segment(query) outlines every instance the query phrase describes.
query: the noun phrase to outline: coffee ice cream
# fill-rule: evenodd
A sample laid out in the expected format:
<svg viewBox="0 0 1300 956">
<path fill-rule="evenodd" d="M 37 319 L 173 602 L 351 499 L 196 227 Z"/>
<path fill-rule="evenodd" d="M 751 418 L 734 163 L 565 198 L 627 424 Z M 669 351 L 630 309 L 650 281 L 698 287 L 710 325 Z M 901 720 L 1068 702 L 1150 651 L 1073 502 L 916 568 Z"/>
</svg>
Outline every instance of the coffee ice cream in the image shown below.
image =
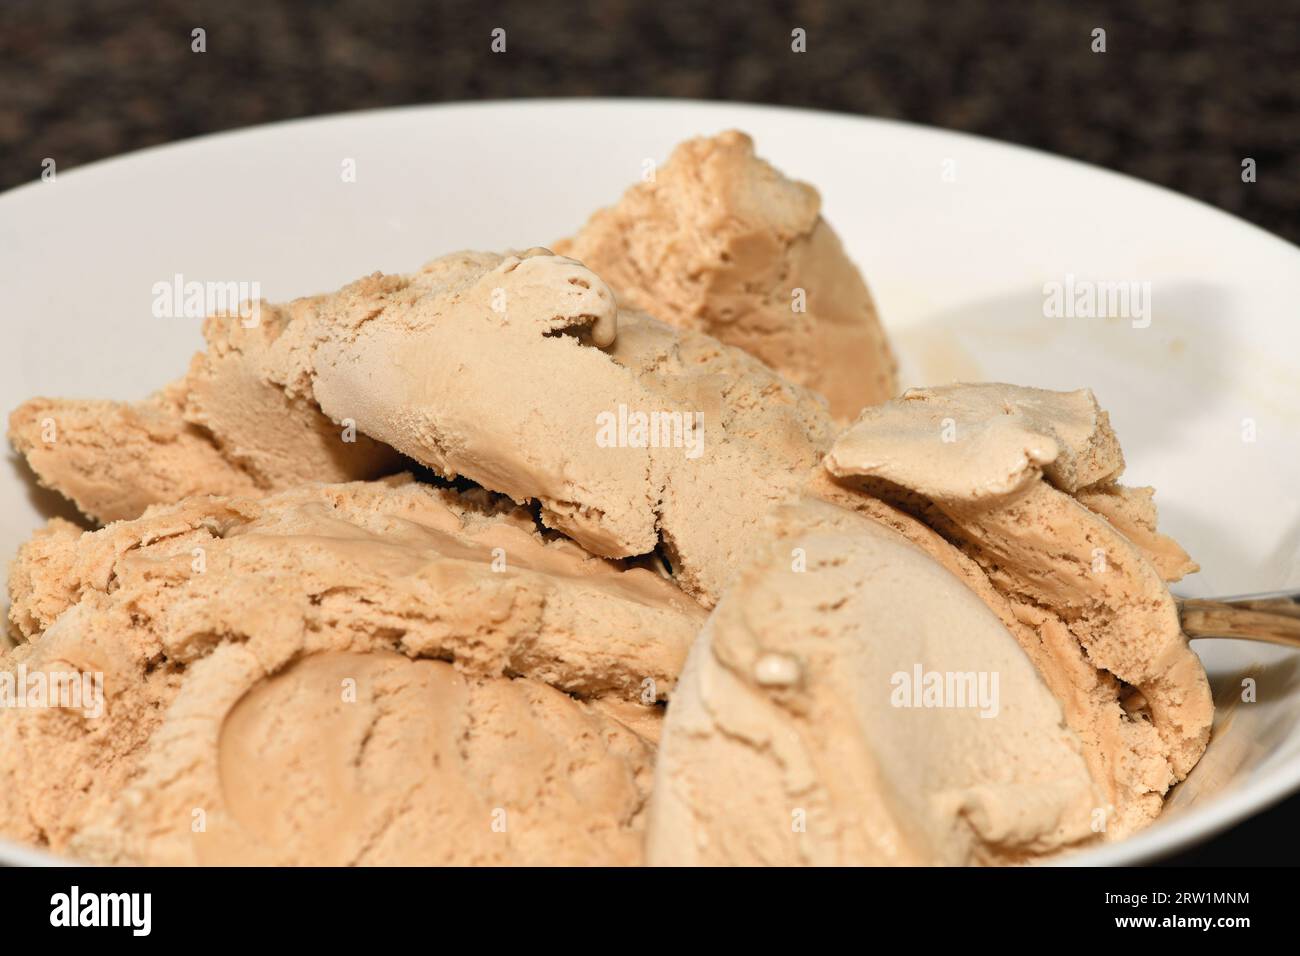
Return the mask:
<svg viewBox="0 0 1300 956">
<path fill-rule="evenodd" d="M 576 236 L 555 244 L 556 251 L 580 260 L 612 285 L 622 306 L 636 308 L 683 329 L 702 331 L 752 354 L 790 380 L 825 396 L 835 417 L 848 420 L 863 408 L 896 394 L 896 364 L 866 284 L 821 211 L 820 197 L 813 186 L 788 179 L 756 154 L 752 138 L 735 130 L 683 142 L 649 180 L 631 186 L 616 205 L 596 212 Z"/>
<path fill-rule="evenodd" d="M 538 248 L 520 256 L 462 252 L 435 260 L 411 276 L 370 275 L 337 292 L 271 311 L 285 320 L 253 333 L 209 321 L 209 354 L 198 356 L 184 384 L 190 417 L 214 439 L 215 449 L 194 438 L 209 459 L 232 463 L 217 472 L 210 493 L 228 493 L 231 475 L 258 477 L 258 486 L 273 490 L 295 480 L 276 454 L 279 430 L 302 434 L 304 469 L 327 481 L 340 479 L 336 433 L 353 426 L 358 444 L 342 460 L 347 467 L 382 473 L 396 464 L 392 448 L 448 478 L 463 477 L 521 502 L 537 501 L 542 521 L 600 556 L 619 558 L 647 554 L 663 544 L 681 586 L 707 604 L 717 599 L 737 563 L 751 548 L 765 510 L 796 490 L 833 439 L 834 423 L 815 394 L 787 382 L 747 354 L 701 333 L 674 329 L 643 314 L 619 310 L 603 280 L 579 263 Z M 50 465 L 71 459 L 63 444 L 24 439 L 19 443 L 45 482 L 85 501 L 73 469 Z M 88 460 L 116 462 L 120 443 L 105 438 Z M 228 333 L 238 345 L 237 359 L 222 355 Z M 156 481 L 135 492 L 131 504 L 141 504 Z"/>
<path fill-rule="evenodd" d="M 99 530 L 54 519 L 22 548 L 9 574 L 12 648 L 0 656 L 0 687 L 93 674 L 92 698 L 0 709 L 0 835 L 93 862 L 317 864 L 1024 863 L 1125 835 L 1150 822 L 1205 747 L 1211 710 L 1204 674 L 1182 635 L 1166 583 L 1196 567 L 1158 528 L 1150 490 L 1122 487 L 1120 446 L 1092 396 L 985 384 L 914 391 L 894 400 L 894 365 L 865 285 L 820 214 L 816 193 L 758 160 L 744 135 L 685 143 L 658 176 L 594 218 L 564 250 L 443 255 L 410 275 L 371 274 L 331 293 L 205 322 L 206 347 L 182 377 L 141 403 L 33 398 L 10 416 L 10 438 L 41 482 L 70 497 Z M 806 293 L 807 311 L 789 309 L 794 288 Z"/>
<path fill-rule="evenodd" d="M 1123 836 L 1155 819 L 1168 789 L 1186 776 L 1207 745 L 1213 709 L 1205 673 L 1180 630 L 1177 611 L 1166 584 L 1197 568 L 1175 542 L 1157 532 L 1150 490 L 1117 485 L 1124 461 L 1108 419 L 1088 390 L 1065 393 L 993 384 L 910 390 L 894 402 L 868 410 L 840 437 L 823 462 L 826 470 L 844 484 L 916 517 L 976 563 L 1007 605 L 1002 614 L 1058 699 L 1083 743 L 1095 777 L 1104 784 L 1113 812 L 1111 835 Z"/>
<path fill-rule="evenodd" d="M 575 261 L 534 249 L 521 257 L 461 254 L 435 261 L 414 277 L 373 277 L 345 289 L 294 332 L 302 344 L 294 353 L 299 377 L 328 417 L 355 419 L 359 429 L 448 477 L 461 476 L 519 501 L 537 500 L 543 524 L 566 534 L 597 555 L 627 557 L 651 552 L 662 543 L 680 585 L 707 604 L 715 600 L 759 531 L 762 512 L 791 493 L 829 445 L 834 429 L 824 407 L 810 392 L 790 384 L 744 353 L 697 332 L 681 332 L 640 313 L 621 311 L 599 276 Z"/>
<path fill-rule="evenodd" d="M 203 326 L 208 350 L 195 356 L 188 374 L 142 402 L 37 398 L 24 403 L 9 416 L 9 440 L 27 461 L 40 482 L 69 498 L 91 521 L 102 523 L 138 517 L 150 504 L 176 502 L 195 494 L 246 495 L 286 489 L 308 481 L 343 481 L 378 477 L 399 470 L 401 458 L 395 451 L 324 417 L 310 399 L 283 388 L 273 377 L 277 343 L 294 313 L 311 309 L 312 299 L 303 299 L 285 308 L 260 305 L 255 326 L 235 315 L 209 317 Z"/>
<path fill-rule="evenodd" d="M 649 863 L 664 865 L 912 865 L 1016 862 L 1090 839 L 1103 799 L 1059 704 L 1002 623 L 961 581 L 891 528 L 827 503 L 810 501 L 778 510 L 771 537 L 715 609 L 691 653 L 668 713 L 658 757 L 647 842 Z M 941 681 L 932 700 L 933 674 Z"/>
<path fill-rule="evenodd" d="M 636 862 L 658 701 L 668 696 L 705 612 L 653 570 L 594 558 L 569 541 L 540 536 L 530 515 L 481 492 L 467 496 L 399 476 L 379 482 L 307 486 L 263 498 L 194 498 L 91 533 L 59 521 L 26 545 L 14 565 L 11 618 L 26 641 L 0 661 L 0 670 L 103 673 L 102 715 L 62 707 L 0 711 L 0 766 L 10 784 L 0 796 L 0 833 L 106 862 L 547 862 Z M 519 820 L 498 840 L 489 811 L 499 806 Z M 301 793 L 304 801 L 269 822 L 258 806 L 287 805 Z M 481 809 L 478 843 L 459 832 Z M 366 804 L 364 814 L 335 819 L 351 801 Z M 603 837 L 579 840 L 564 819 Z M 207 829 L 191 830 L 193 808 L 203 809 Z M 287 782 L 273 764 L 300 775 Z"/>
</svg>

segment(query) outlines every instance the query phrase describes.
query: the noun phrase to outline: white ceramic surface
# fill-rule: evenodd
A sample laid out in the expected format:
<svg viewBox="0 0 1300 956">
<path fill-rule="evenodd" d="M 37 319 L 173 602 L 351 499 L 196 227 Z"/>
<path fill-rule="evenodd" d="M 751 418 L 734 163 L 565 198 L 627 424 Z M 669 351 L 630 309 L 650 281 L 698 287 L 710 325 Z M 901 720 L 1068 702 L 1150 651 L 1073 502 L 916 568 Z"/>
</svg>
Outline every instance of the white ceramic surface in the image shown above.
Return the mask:
<svg viewBox="0 0 1300 956">
<path fill-rule="evenodd" d="M 754 135 L 763 156 L 821 189 L 825 213 L 866 275 L 901 356 L 906 385 L 986 378 L 1054 388 L 1093 387 L 1124 441 L 1130 483 L 1156 485 L 1163 527 L 1181 540 L 1205 569 L 1179 587 L 1189 596 L 1247 592 L 1300 585 L 1300 250 L 1228 215 L 1167 191 L 1085 165 L 961 134 L 832 114 L 730 104 L 572 100 L 511 102 L 368 112 L 274 125 L 148 150 L 33 183 L 0 196 L 0 285 L 6 305 L 0 354 L 0 411 L 36 394 L 137 399 L 181 372 L 200 341 L 198 320 L 153 318 L 153 284 L 181 273 L 186 279 L 257 282 L 271 301 L 331 289 L 370 270 L 405 271 L 445 251 L 538 246 L 572 231 L 684 138 L 738 126 Z M 1237 642 L 1196 643 L 1233 718 L 1160 824 L 1134 839 L 1075 857 L 1075 862 L 1120 863 L 1152 858 L 1229 825 L 1300 786 L 1300 677 L 1295 654 Z M 1151 283 L 1151 321 L 1044 317 L 1044 283 L 1086 279 Z M 11 454 L 0 473 L 0 555 L 7 559 L 57 502 L 32 488 Z M 1242 671 L 1258 678 L 1260 702 L 1230 707 Z M 341 175 L 346 160 L 355 161 L 356 182 Z"/>
</svg>

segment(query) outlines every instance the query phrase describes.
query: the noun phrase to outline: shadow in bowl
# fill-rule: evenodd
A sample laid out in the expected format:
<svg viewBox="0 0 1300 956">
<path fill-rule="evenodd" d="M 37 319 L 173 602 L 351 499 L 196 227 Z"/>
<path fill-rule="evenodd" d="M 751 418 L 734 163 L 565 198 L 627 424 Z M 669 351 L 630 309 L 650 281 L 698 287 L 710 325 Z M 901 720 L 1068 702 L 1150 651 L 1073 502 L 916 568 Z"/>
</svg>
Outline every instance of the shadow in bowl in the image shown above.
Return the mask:
<svg viewBox="0 0 1300 956">
<path fill-rule="evenodd" d="M 1184 281 L 1153 289 L 1150 326 L 1134 327 L 1135 318 L 1057 318 L 1045 316 L 1042 288 L 972 303 L 907 324 L 895 334 L 905 386 L 946 384 L 957 381 L 996 381 L 1052 389 L 1092 388 L 1103 406 L 1115 412 L 1117 429 L 1126 445 L 1147 452 L 1189 440 L 1183 430 L 1205 410 L 1216 407 L 1231 389 L 1233 371 L 1247 361 L 1227 329 L 1225 292 L 1209 282 Z M 1154 368 L 1160 368 L 1161 388 L 1152 381 Z"/>
</svg>

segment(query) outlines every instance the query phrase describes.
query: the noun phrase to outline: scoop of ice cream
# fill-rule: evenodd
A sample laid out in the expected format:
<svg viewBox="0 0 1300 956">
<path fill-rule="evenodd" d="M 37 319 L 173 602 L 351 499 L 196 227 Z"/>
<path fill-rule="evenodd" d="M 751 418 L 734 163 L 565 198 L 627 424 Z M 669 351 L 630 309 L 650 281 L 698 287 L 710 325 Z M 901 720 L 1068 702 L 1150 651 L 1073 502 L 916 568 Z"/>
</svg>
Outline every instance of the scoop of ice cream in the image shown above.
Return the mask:
<svg viewBox="0 0 1300 956">
<path fill-rule="evenodd" d="M 293 313 L 311 309 L 311 300 L 304 299 L 283 308 L 262 303 L 256 325 L 247 324 L 237 316 L 212 316 L 203 325 L 208 350 L 195 356 L 187 375 L 140 403 L 38 398 L 26 402 L 11 414 L 8 438 L 42 482 L 70 499 L 84 515 L 101 524 L 136 517 L 152 504 L 176 502 L 193 494 L 246 495 L 285 489 L 306 481 L 336 482 L 377 477 L 400 469 L 401 456 L 369 437 L 325 418 L 309 395 L 290 394 L 271 378 L 277 365 L 275 344 Z"/>
<path fill-rule="evenodd" d="M 667 695 L 705 612 L 653 571 L 594 558 L 568 540 L 544 540 L 527 513 L 494 499 L 483 502 L 399 476 L 375 482 L 304 486 L 261 499 L 191 499 L 84 536 L 61 529 L 33 538 L 20 552 L 11 577 L 11 621 L 30 640 L 54 624 L 68 608 L 93 596 L 136 611 L 141 620 L 137 628 L 171 658 L 182 660 L 230 637 L 327 627 L 397 642 L 409 653 L 453 660 L 460 669 L 479 675 L 524 674 L 586 696 L 613 693 L 636 699 L 652 686 L 651 700 Z"/>
<path fill-rule="evenodd" d="M 401 468 L 401 455 L 359 431 L 352 422 L 333 422 L 322 414 L 311 395 L 288 391 L 278 377 L 282 367 L 280 338 L 296 314 L 312 312 L 317 300 L 306 297 L 282 307 L 261 303 L 256 326 L 221 315 L 207 319 L 203 330 L 208 348 L 194 356 L 187 376 L 177 385 L 185 394 L 185 419 L 207 431 L 227 461 L 252 475 L 260 490 L 284 490 L 307 481 L 338 482 L 378 477 Z"/>
<path fill-rule="evenodd" d="M 1114 484 L 1124 465 L 1115 438 L 1090 393 L 1047 393 L 1000 384 L 916 390 L 891 403 L 869 410 L 837 441 L 823 464 L 839 481 L 908 513 L 958 547 L 981 568 L 1019 623 L 1012 630 L 1066 710 L 1067 718 L 1084 743 L 1095 778 L 1105 786 L 1114 812 L 1107 831 L 1112 838 L 1126 835 L 1158 815 L 1164 794 L 1193 767 L 1207 744 L 1213 707 L 1204 671 L 1180 630 L 1176 607 L 1164 581 L 1196 568 L 1175 542 L 1157 532 L 1149 493 Z"/>
<path fill-rule="evenodd" d="M 329 295 L 261 309 L 262 323 L 249 329 L 236 319 L 207 321 L 208 351 L 194 358 L 189 375 L 171 389 L 170 428 L 185 440 L 171 459 L 112 425 L 98 432 L 91 420 L 71 439 L 46 449 L 27 434 L 35 427 L 30 414 L 18 440 L 46 481 L 72 495 L 97 518 L 130 517 L 149 502 L 169 503 L 189 494 L 270 492 L 306 481 L 378 476 L 395 468 L 398 450 L 446 477 L 463 477 L 520 502 L 538 501 L 541 519 L 599 556 L 619 558 L 648 554 L 663 544 L 680 585 L 707 604 L 715 600 L 761 530 L 764 511 L 795 493 L 833 438 L 833 423 L 819 397 L 786 381 L 756 359 L 701 332 L 677 330 L 637 312 L 620 312 L 603 280 L 577 262 L 536 248 L 521 255 L 459 253 L 435 260 L 411 276 L 372 275 Z M 70 477 L 74 448 L 89 469 L 104 472 L 87 491 Z M 138 471 L 148 475 L 118 502 L 115 482 L 135 478 Z M 210 470 L 195 474 L 191 465 L 201 460 Z"/>
<path fill-rule="evenodd" d="M 703 331 L 754 355 L 792 381 L 824 394 L 835 417 L 844 419 L 895 394 L 896 366 L 867 287 L 830 226 L 820 214 L 820 199 L 813 186 L 788 179 L 755 154 L 752 139 L 741 132 L 731 131 L 681 143 L 652 180 L 632 186 L 615 206 L 598 211 L 574 238 L 557 243 L 556 250 L 584 262 L 614 286 L 623 305 L 634 307 L 681 328 Z"/>
<path fill-rule="evenodd" d="M 207 433 L 184 420 L 173 394 L 164 392 L 140 403 L 37 398 L 27 401 L 10 415 L 8 438 L 13 446 L 25 459 L 42 485 L 58 490 L 92 521 L 103 523 L 136 517 L 152 503 L 178 500 L 192 494 L 240 495 L 257 493 L 257 486 L 251 475 L 233 465 L 223 456 Z"/>
<path fill-rule="evenodd" d="M 574 262 L 548 255 L 491 257 L 469 254 L 449 258 L 413 277 L 374 276 L 354 283 L 321 303 L 317 316 L 293 329 L 301 347 L 296 356 L 323 411 L 334 420 L 353 419 L 362 430 L 447 476 L 460 475 L 518 500 L 541 500 L 544 520 L 600 554 L 619 557 L 647 553 L 656 546 L 656 483 L 650 475 L 649 448 L 597 444 L 597 417 L 618 407 L 649 408 L 649 399 L 631 375 L 617 366 L 595 345 L 613 339 L 618 321 L 612 294 L 594 274 Z"/>
<path fill-rule="evenodd" d="M 258 499 L 193 499 L 84 535 L 62 522 L 27 544 L 15 565 L 11 618 L 28 640 L 0 661 L 0 671 L 101 673 L 103 711 L 93 718 L 66 708 L 0 709 L 0 770 L 12 783 L 0 800 L 0 833 L 111 863 L 251 859 L 263 862 L 497 861 L 544 862 L 547 854 L 593 862 L 632 862 L 650 744 L 631 728 L 652 726 L 655 700 L 668 695 L 705 613 L 671 584 L 648 570 L 591 557 L 570 542 L 539 536 L 529 515 L 481 493 L 470 498 L 399 477 L 378 482 L 310 486 Z M 485 819 L 482 842 L 446 836 L 485 806 L 524 815 L 529 833 L 498 841 Z M 352 806 L 355 799 L 373 804 L 342 833 L 338 820 L 318 818 L 311 806 Z M 309 807 L 269 821 L 260 810 L 301 796 Z M 627 702 L 577 702 L 563 691 L 590 698 L 613 694 Z M 194 808 L 205 809 L 207 831 L 190 830 Z M 351 672 L 352 685 L 333 681 L 340 667 Z M 541 834 L 548 813 L 558 826 Z"/>
<path fill-rule="evenodd" d="M 650 784 L 653 747 L 629 728 L 593 707 L 542 683 L 525 679 L 468 680 L 447 663 L 386 652 L 325 651 L 302 657 L 269 678 L 247 648 L 225 643 L 188 674 L 141 762 L 139 776 L 113 804 L 79 831 L 69 848 L 92 858 L 155 864 L 264 865 L 635 865 L 642 860 L 642 812 Z"/>
<path fill-rule="evenodd" d="M 811 393 L 786 382 L 755 359 L 702 333 L 676 330 L 639 313 L 619 313 L 600 278 L 574 261 L 535 249 L 522 257 L 467 253 L 442 258 L 409 277 L 371 276 L 326 299 L 287 332 L 282 377 L 294 390 L 311 393 L 332 420 L 355 419 L 358 428 L 449 477 L 461 475 L 518 501 L 539 500 L 542 520 L 599 555 L 622 557 L 648 553 L 664 541 L 681 585 L 704 602 L 714 601 L 761 530 L 763 511 L 794 493 L 832 439 L 832 425 L 824 407 Z"/>
<path fill-rule="evenodd" d="M 852 865 L 992 863 L 1017 861 L 1094 838 L 1092 824 L 1103 801 L 1059 706 L 1007 629 L 960 580 L 890 529 L 828 503 L 808 502 L 776 511 L 772 538 L 756 554 L 715 609 L 691 653 L 663 729 L 647 836 L 648 862 L 669 865 Z"/>
</svg>

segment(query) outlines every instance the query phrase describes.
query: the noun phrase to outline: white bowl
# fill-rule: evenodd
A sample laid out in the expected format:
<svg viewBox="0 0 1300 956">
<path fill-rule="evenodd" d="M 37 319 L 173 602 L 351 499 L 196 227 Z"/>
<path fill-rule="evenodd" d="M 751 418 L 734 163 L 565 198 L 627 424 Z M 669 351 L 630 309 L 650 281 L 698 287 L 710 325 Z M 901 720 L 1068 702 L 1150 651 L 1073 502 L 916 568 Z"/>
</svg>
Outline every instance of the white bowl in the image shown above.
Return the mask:
<svg viewBox="0 0 1300 956">
<path fill-rule="evenodd" d="M 330 289 L 372 270 L 403 271 L 450 250 L 540 246 L 573 231 L 684 138 L 737 126 L 755 135 L 761 154 L 822 192 L 825 212 L 862 268 L 902 357 L 906 385 L 986 378 L 1054 388 L 1092 387 L 1114 422 L 1128 457 L 1127 481 L 1157 487 L 1163 527 L 1189 548 L 1204 570 L 1180 587 L 1189 596 L 1250 592 L 1300 585 L 1300 314 L 1300 249 L 1201 203 L 1100 169 L 979 138 L 885 121 L 779 108 L 675 101 L 535 100 L 369 112 L 278 124 L 139 152 L 22 187 L 0 197 L 0 285 L 5 295 L 5 347 L 0 353 L 0 411 L 34 395 L 139 398 L 180 373 L 201 342 L 198 320 L 153 318 L 153 285 L 173 279 L 260 282 L 261 295 L 275 301 Z M 1300 678 L 1294 653 L 1239 642 L 1196 642 L 1232 717 L 1159 824 L 1134 838 L 1071 858 L 1071 863 L 1127 863 L 1153 858 L 1226 827 L 1300 787 Z M 1151 320 L 1045 317 L 1044 283 L 1078 280 L 1150 283 Z M 10 556 L 58 499 L 31 487 L 15 460 L 0 474 L 0 555 Z M 1258 679 L 1259 702 L 1232 706 L 1242 671 Z M 344 182 L 344 161 L 355 162 L 355 182 Z M 0 861 L 28 858 L 0 848 Z"/>
</svg>

